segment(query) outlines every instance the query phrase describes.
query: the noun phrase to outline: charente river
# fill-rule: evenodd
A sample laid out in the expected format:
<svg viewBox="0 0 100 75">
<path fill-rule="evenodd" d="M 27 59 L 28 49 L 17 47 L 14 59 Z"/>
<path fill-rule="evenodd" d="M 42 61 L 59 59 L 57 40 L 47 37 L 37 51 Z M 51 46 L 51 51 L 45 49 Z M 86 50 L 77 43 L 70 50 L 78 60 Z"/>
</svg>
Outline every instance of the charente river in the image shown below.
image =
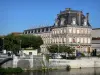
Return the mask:
<svg viewBox="0 0 100 75">
<path fill-rule="evenodd" d="M 57 70 L 46 72 L 25 72 L 18 74 L 12 74 L 13 75 L 100 75 L 100 68 L 86 68 L 82 69 L 71 69 L 70 71 L 62 70 Z M 7 73 L 6 75 L 8 75 Z M 10 74 L 10 75 L 11 75 L 11 74 Z"/>
</svg>

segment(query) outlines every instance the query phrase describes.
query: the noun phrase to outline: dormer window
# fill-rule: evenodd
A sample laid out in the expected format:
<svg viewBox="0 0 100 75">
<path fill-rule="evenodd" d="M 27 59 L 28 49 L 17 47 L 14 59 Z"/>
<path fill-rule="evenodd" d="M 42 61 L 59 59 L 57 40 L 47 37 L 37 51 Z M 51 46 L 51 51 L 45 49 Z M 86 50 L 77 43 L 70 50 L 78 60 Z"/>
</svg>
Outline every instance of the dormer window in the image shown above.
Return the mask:
<svg viewBox="0 0 100 75">
<path fill-rule="evenodd" d="M 61 18 L 61 25 L 64 25 L 65 19 L 66 18 Z"/>
<path fill-rule="evenodd" d="M 84 19 L 84 26 L 88 25 L 87 24 L 87 19 Z"/>
<path fill-rule="evenodd" d="M 76 18 L 72 18 L 72 24 L 75 25 L 76 23 Z"/>
<path fill-rule="evenodd" d="M 59 20 L 57 19 L 56 18 L 55 25 L 58 26 L 58 24 Z"/>
</svg>

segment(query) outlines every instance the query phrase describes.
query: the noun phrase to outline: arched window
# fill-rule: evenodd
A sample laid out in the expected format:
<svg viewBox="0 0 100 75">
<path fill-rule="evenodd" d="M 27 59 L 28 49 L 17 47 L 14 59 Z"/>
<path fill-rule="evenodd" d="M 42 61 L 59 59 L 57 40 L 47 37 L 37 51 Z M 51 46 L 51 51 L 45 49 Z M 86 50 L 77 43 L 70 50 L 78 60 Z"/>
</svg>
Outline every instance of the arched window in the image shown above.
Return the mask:
<svg viewBox="0 0 100 75">
<path fill-rule="evenodd" d="M 76 18 L 74 18 L 76 17 L 72 18 L 72 24 L 75 25 L 76 23 Z"/>
</svg>

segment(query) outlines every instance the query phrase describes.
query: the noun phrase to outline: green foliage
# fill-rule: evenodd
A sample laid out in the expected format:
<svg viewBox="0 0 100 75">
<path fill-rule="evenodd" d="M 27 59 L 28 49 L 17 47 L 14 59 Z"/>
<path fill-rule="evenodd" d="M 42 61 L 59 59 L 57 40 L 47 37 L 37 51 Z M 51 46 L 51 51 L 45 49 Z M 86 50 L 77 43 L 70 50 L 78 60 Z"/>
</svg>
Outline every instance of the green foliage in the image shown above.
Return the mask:
<svg viewBox="0 0 100 75">
<path fill-rule="evenodd" d="M 57 53 L 57 52 L 61 53 L 64 52 L 70 54 L 72 54 L 75 50 L 76 49 L 69 47 L 71 46 L 59 45 L 59 46 L 55 44 L 56 45 L 52 45 L 46 48 L 50 51 L 49 52 L 53 53 Z M 59 50 L 58 51 L 58 49 L 59 49 Z"/>
<path fill-rule="evenodd" d="M 21 47 L 24 48 L 32 47 L 33 49 L 37 49 L 41 47 L 39 46 L 43 44 L 42 38 L 40 36 L 28 35 L 21 35 L 20 37 L 21 43 Z"/>
<path fill-rule="evenodd" d="M 11 67 L 7 68 L 0 68 L 0 73 L 8 73 L 6 74 L 11 73 L 20 73 L 24 71 L 20 68 L 19 67 L 15 68 L 9 68 Z"/>
<path fill-rule="evenodd" d="M 96 56 L 100 58 L 100 54 L 98 55 Z"/>
<path fill-rule="evenodd" d="M 85 54 L 84 53 L 80 53 L 81 56 L 84 57 L 85 57 Z"/>
<path fill-rule="evenodd" d="M 50 51 L 49 52 L 53 53 L 57 53 L 58 49 L 58 45 L 54 44 L 54 45 L 49 46 L 46 48 Z"/>
<path fill-rule="evenodd" d="M 13 34 L 11 34 L 4 37 L 4 49 L 14 51 L 12 52 L 17 52 L 19 50 L 20 46 L 18 39 L 19 40 L 16 35 L 15 37 Z"/>
<path fill-rule="evenodd" d="M 14 52 L 18 52 L 20 50 L 20 46 L 21 48 L 25 48 L 32 47 L 33 49 L 37 49 L 41 47 L 39 46 L 43 44 L 42 38 L 39 36 L 30 35 L 26 35 L 22 34 L 24 35 L 18 35 L 10 34 L 4 37 L 4 49 L 13 51 Z"/>
<path fill-rule="evenodd" d="M 76 59 L 76 56 L 72 55 L 74 56 L 70 56 L 66 58 L 68 59 L 71 59 L 72 60 Z"/>
</svg>

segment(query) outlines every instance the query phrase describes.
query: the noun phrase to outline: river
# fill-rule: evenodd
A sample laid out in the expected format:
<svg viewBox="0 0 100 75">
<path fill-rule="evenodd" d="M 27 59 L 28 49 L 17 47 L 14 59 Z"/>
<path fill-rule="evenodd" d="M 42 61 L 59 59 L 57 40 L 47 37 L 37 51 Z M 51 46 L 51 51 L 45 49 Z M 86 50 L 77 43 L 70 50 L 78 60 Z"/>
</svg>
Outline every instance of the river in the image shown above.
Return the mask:
<svg viewBox="0 0 100 75">
<path fill-rule="evenodd" d="M 58 70 L 46 72 L 25 72 L 18 74 L 12 74 L 13 75 L 100 75 L 100 68 L 86 68 L 82 69 L 71 69 L 70 71 L 62 70 Z M 10 74 L 10 75 L 11 75 L 11 74 Z"/>
</svg>

